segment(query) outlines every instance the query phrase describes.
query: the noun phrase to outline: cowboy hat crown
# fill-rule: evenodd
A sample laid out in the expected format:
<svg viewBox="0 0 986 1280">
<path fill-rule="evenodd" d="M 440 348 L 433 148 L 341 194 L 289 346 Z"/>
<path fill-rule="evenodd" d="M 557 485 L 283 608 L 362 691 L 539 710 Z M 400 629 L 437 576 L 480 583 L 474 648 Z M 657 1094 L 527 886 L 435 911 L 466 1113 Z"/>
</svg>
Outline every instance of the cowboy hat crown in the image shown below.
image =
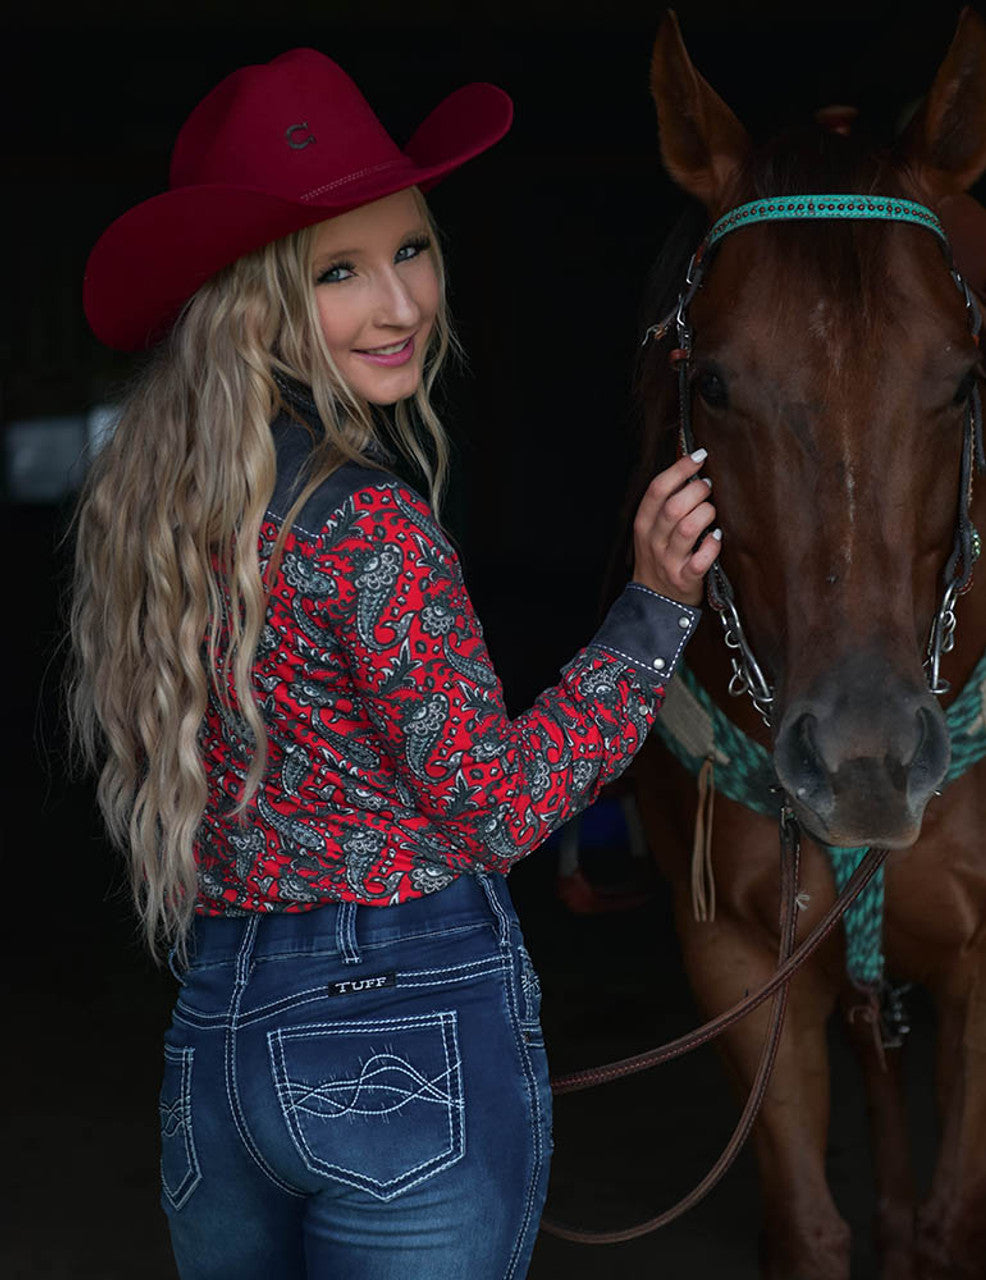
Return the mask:
<svg viewBox="0 0 986 1280">
<path fill-rule="evenodd" d="M 265 65 L 244 67 L 224 79 L 195 108 L 180 131 L 173 152 L 170 174 L 170 187 L 224 183 L 302 199 L 311 198 L 321 176 L 331 171 L 341 185 L 357 179 L 362 170 L 410 163 L 393 142 L 350 77 L 330 59 L 311 49 L 293 49 Z"/>
</svg>

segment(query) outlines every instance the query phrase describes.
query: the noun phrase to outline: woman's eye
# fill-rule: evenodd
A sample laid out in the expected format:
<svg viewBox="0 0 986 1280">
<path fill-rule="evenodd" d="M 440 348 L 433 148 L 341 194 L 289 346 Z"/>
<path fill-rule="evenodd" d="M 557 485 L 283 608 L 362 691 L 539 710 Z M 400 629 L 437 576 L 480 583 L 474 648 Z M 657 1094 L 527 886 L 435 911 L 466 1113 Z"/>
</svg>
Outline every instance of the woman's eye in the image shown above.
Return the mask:
<svg viewBox="0 0 986 1280">
<path fill-rule="evenodd" d="M 398 250 L 395 256 L 395 262 L 401 262 L 411 260 L 429 248 L 431 244 L 430 239 L 426 237 L 420 237 L 406 243 Z"/>
<path fill-rule="evenodd" d="M 316 280 L 317 284 L 335 283 L 350 277 L 355 272 L 351 263 L 335 263 L 323 270 Z"/>
<path fill-rule="evenodd" d="M 695 383 L 698 393 L 702 399 L 709 407 L 717 409 L 725 408 L 728 404 L 728 394 L 724 380 L 719 374 L 710 370 L 704 370 L 698 376 Z"/>
</svg>

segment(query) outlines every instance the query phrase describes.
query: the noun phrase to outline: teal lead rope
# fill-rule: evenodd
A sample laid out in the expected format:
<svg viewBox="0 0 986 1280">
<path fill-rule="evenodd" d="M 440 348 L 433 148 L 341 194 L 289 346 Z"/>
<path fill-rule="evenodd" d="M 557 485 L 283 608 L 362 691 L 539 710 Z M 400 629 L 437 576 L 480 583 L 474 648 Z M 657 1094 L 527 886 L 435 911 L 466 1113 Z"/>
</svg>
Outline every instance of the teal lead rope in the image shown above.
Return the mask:
<svg viewBox="0 0 986 1280">
<path fill-rule="evenodd" d="M 711 699 L 689 668 L 682 664 L 676 678 L 681 679 L 711 721 L 716 752 L 715 785 L 718 792 L 760 814 L 776 819 L 784 800 L 768 752 L 736 726 Z M 843 919 L 846 935 L 846 961 L 849 978 L 859 987 L 872 990 L 882 984 L 884 969 L 882 946 L 884 898 L 884 879 L 882 867 L 856 901 L 848 908 Z M 951 744 L 951 758 L 944 785 L 954 782 L 986 754 L 986 653 L 979 660 L 963 690 L 945 714 Z M 866 853 L 866 847 L 825 847 L 837 887 L 840 892 Z M 704 758 L 690 754 L 659 714 L 654 730 L 677 759 L 697 778 Z"/>
</svg>

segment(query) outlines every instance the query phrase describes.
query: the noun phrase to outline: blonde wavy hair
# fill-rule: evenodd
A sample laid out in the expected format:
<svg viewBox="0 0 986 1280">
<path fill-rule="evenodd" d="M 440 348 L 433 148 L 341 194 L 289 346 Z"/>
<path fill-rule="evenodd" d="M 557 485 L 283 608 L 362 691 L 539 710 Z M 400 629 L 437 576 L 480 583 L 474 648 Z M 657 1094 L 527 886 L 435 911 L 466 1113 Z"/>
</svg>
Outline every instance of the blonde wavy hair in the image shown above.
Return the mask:
<svg viewBox="0 0 986 1280">
<path fill-rule="evenodd" d="M 438 234 L 418 190 L 413 190 L 430 236 L 441 287 L 439 308 L 426 356 L 424 376 L 413 398 L 399 402 L 388 416 L 348 388 L 332 361 L 319 324 L 311 265 L 317 227 L 304 229 L 239 259 L 201 287 L 127 395 L 115 433 L 93 462 L 76 513 L 77 538 L 70 626 L 73 654 L 68 697 L 73 738 L 87 764 L 99 770 L 98 802 L 112 841 L 128 855 L 132 893 L 151 954 L 159 959 L 161 943 L 184 945 L 198 891 L 193 844 L 207 801 L 207 781 L 198 739 L 211 688 L 229 711 L 231 698 L 253 751 L 237 811 L 242 814 L 263 778 L 268 737 L 254 691 L 252 668 L 284 539 L 297 513 L 320 483 L 347 460 L 379 469 L 371 450 L 389 440 L 423 475 L 437 517 L 448 466 L 448 440 L 429 398 L 440 367 L 455 339 L 450 331 Z M 258 551 L 259 533 L 275 483 L 275 450 L 269 424 L 283 405 L 276 372 L 310 385 L 324 428 L 264 574 Z"/>
</svg>

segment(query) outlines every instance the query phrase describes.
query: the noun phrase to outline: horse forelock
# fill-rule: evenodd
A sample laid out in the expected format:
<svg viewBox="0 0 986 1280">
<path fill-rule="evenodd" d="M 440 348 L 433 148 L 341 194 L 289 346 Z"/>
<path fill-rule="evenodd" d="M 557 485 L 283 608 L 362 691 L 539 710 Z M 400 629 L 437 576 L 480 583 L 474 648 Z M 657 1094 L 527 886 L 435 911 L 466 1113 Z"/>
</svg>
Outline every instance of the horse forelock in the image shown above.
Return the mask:
<svg viewBox="0 0 986 1280">
<path fill-rule="evenodd" d="M 894 317 L 898 291 L 894 283 L 888 246 L 893 224 L 887 222 L 835 221 L 817 222 L 778 222 L 764 228 L 770 240 L 779 246 L 778 266 L 794 290 L 822 301 L 827 331 L 837 330 L 856 343 L 864 342 Z M 760 198 L 831 192 L 907 197 L 912 194 L 905 171 L 891 149 L 878 146 L 864 136 L 843 136 L 814 125 L 783 134 L 754 153 L 742 175 L 737 203 Z"/>
<path fill-rule="evenodd" d="M 777 245 L 772 284 L 804 309 L 805 328 L 837 359 L 836 340 L 858 351 L 872 348 L 877 337 L 898 321 L 899 283 L 895 280 L 888 246 L 895 225 L 887 222 L 832 221 L 810 222 L 791 220 L 757 226 L 768 244 Z M 894 150 L 862 135 L 843 136 L 812 123 L 780 134 L 753 151 L 740 174 L 729 207 L 760 198 L 829 192 L 915 197 L 915 183 Z M 665 242 L 649 274 L 645 287 L 641 330 L 669 313 L 682 287 L 688 260 L 709 227 L 709 218 L 698 202 L 691 199 Z M 671 425 L 662 402 L 673 397 L 673 381 L 666 373 L 666 353 L 673 344 L 673 332 L 658 352 L 651 346 L 642 350 L 635 374 L 636 395 L 649 401 L 649 433 Z M 764 280 L 764 305 L 784 302 L 782 297 L 768 297 L 769 281 Z M 714 259 L 707 270 L 710 280 L 715 272 Z"/>
</svg>

